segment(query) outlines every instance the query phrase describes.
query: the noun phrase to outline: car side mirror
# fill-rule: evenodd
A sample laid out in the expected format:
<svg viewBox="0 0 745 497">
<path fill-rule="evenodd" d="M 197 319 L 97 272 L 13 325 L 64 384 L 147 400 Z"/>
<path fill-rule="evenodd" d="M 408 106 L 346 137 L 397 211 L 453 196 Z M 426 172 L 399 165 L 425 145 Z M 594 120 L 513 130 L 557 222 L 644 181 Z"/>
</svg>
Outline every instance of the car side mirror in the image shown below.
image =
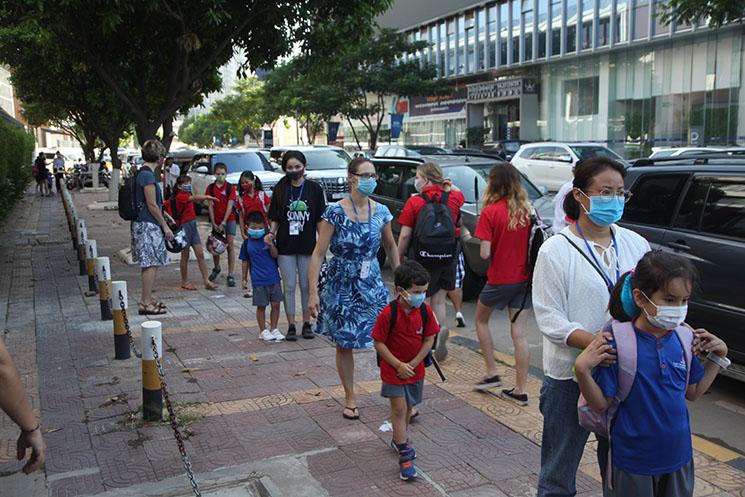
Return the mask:
<svg viewBox="0 0 745 497">
<path fill-rule="evenodd" d="M 204 174 L 208 174 L 209 171 L 208 170 L 207 166 L 198 166 L 194 171 L 194 172 Z"/>
</svg>

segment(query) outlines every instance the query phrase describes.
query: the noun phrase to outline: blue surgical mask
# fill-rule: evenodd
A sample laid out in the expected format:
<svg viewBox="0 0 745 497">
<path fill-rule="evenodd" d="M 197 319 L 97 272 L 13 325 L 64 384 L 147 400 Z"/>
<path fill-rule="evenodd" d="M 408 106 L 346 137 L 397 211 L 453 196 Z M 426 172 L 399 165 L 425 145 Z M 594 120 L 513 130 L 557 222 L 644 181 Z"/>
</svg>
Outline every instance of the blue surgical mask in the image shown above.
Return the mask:
<svg viewBox="0 0 745 497">
<path fill-rule="evenodd" d="M 613 196 L 610 200 L 606 197 L 596 196 L 587 196 L 584 192 L 580 192 L 590 200 L 590 210 L 584 209 L 589 218 L 595 225 L 603 227 L 612 225 L 620 220 L 623 215 L 625 203 L 623 197 L 617 196 Z"/>
<path fill-rule="evenodd" d="M 249 237 L 250 237 L 254 239 L 259 239 L 264 237 L 265 235 L 265 230 L 263 229 L 249 229 L 247 230 Z"/>
<path fill-rule="evenodd" d="M 187 193 L 191 193 L 192 191 L 192 185 L 190 184 L 184 184 L 180 186 L 181 190 L 181 191 Z"/>
<path fill-rule="evenodd" d="M 373 178 L 358 178 L 357 190 L 364 196 L 368 196 L 372 194 L 375 190 L 377 185 L 377 180 Z"/>
<path fill-rule="evenodd" d="M 406 291 L 404 297 L 411 306 L 415 308 L 419 308 L 424 302 L 426 298 L 426 293 L 418 293 L 410 294 Z"/>
</svg>

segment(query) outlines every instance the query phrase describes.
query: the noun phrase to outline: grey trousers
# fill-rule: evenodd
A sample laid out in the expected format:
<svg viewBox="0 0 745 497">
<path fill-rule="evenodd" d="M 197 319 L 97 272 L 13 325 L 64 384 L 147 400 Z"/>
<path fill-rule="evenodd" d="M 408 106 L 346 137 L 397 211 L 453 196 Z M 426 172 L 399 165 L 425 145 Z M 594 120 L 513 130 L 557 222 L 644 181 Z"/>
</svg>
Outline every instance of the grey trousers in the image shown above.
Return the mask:
<svg viewBox="0 0 745 497">
<path fill-rule="evenodd" d="M 311 255 L 278 255 L 278 264 L 282 279 L 284 294 L 284 305 L 286 314 L 291 315 L 296 315 L 296 290 L 298 279 L 301 292 L 301 313 L 307 310 L 309 297 L 309 285 L 308 272 L 311 260 Z"/>
<path fill-rule="evenodd" d="M 614 466 L 612 470 L 613 489 L 604 488 L 603 497 L 692 497 L 694 488 L 694 467 L 693 458 L 685 466 L 672 473 L 653 476 L 627 473 Z"/>
</svg>

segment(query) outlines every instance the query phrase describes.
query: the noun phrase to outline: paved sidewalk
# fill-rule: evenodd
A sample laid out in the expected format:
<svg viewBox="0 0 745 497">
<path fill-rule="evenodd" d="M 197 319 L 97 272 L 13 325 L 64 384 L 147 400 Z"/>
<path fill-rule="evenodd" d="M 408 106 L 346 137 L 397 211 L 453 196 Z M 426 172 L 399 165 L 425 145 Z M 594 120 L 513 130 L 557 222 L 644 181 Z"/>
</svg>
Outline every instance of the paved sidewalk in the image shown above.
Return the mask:
<svg viewBox="0 0 745 497">
<path fill-rule="evenodd" d="M 288 343 L 261 343 L 250 299 L 243 299 L 241 288 L 225 289 L 225 260 L 218 292 L 180 290 L 176 264 L 159 273 L 156 297 L 168 304 L 169 313 L 163 317 L 165 375 L 187 440 L 186 446 L 206 496 L 218 481 L 260 485 L 272 495 L 311 496 L 534 496 L 539 465 L 541 418 L 537 408 L 540 379 L 530 377 L 531 404 L 524 408 L 471 389 L 482 373 L 481 355 L 471 350 L 473 343 L 456 339 L 444 368 L 449 381 L 442 383 L 431 373 L 420 417 L 409 434 L 418 453 L 417 464 L 422 477 L 414 483 L 398 480 L 396 455 L 387 447 L 391 435 L 378 429 L 388 418 L 388 402 L 379 396 L 378 370 L 371 351 L 355 355 L 361 422 L 342 419 L 343 394 L 334 366 L 334 348 L 323 338 Z M 7 493 L 6 478 L 20 479 L 17 462 L 7 462 L 16 432 L 7 419 L 0 417 L 0 495 L 155 495 L 187 495 L 191 494 L 168 423 L 141 423 L 141 377 L 139 360 L 113 361 L 113 323 L 100 321 L 98 297 L 84 297 L 88 280 L 79 276 L 59 198 L 31 199 L 19 205 L 5 227 L 0 250 L 0 295 L 8 345 L 18 361 L 36 408 L 40 409 L 48 447 L 45 487 L 18 494 Z M 76 194 L 78 213 L 87 220 L 89 237 L 97 239 L 99 255 L 112 256 L 112 277 L 128 281 L 131 310 L 136 310 L 140 270 L 125 265 L 113 255 L 129 243 L 128 227 L 114 212 L 88 211 L 86 205 L 105 195 Z M 697 452 L 697 495 L 745 496 L 745 472 Z M 600 496 L 593 444 L 589 444 L 577 482 L 580 496 Z M 132 312 L 129 319 L 138 338 L 142 317 Z M 500 371 L 508 385 L 513 381 L 514 371 L 504 365 Z M 190 267 L 195 284 L 198 271 L 194 262 Z"/>
</svg>

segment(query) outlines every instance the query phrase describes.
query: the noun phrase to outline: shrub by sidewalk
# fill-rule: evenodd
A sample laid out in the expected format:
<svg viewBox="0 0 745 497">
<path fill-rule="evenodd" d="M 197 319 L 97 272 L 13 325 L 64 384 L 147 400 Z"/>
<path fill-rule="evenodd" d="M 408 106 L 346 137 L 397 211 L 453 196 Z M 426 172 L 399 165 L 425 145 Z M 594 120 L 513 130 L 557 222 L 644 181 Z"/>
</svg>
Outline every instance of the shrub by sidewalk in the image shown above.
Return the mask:
<svg viewBox="0 0 745 497">
<path fill-rule="evenodd" d="M 35 144 L 34 137 L 22 128 L 0 120 L 0 219 L 5 218 L 15 203 L 22 195 L 30 180 L 31 165 L 33 160 L 33 153 Z"/>
</svg>

